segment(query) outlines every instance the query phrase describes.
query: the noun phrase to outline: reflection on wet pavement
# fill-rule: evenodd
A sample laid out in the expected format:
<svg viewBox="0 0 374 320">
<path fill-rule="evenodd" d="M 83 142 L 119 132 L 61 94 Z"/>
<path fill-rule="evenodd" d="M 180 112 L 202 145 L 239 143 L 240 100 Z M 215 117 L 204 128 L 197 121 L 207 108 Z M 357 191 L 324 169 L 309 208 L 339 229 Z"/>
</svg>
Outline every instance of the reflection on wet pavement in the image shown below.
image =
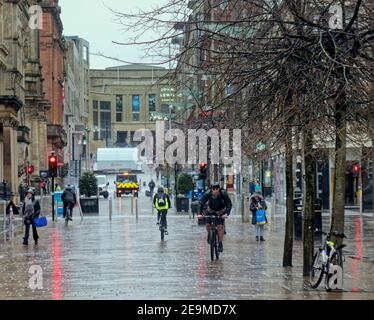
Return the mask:
<svg viewBox="0 0 374 320">
<path fill-rule="evenodd" d="M 40 241 L 37 247 L 31 241 L 28 247 L 22 246 L 22 230 L 17 228 L 13 237 L 2 236 L 0 242 L 0 299 L 230 299 L 374 299 L 374 219 L 370 216 L 346 216 L 346 257 L 344 265 L 344 292 L 325 292 L 323 284 L 315 291 L 308 286 L 308 279 L 302 278 L 302 241 L 294 241 L 293 268 L 282 268 L 284 225 L 285 221 L 283 215 L 272 215 L 270 224 L 266 227 L 264 243 L 256 242 L 254 227 L 249 223 L 242 223 L 239 215 L 232 215 L 228 221 L 223 253 L 220 259 L 211 263 L 204 225 L 200 226 L 187 214 L 169 213 L 168 218 L 169 234 L 162 244 L 155 218 L 148 207 L 147 199 L 141 199 L 138 223 L 129 210 L 129 198 L 114 201 L 114 213 L 111 223 L 104 207 L 100 216 L 87 216 L 81 221 L 79 215 L 75 214 L 73 224 L 66 227 L 61 219 L 54 223 L 50 222 L 47 228 L 40 229 Z M 43 272 L 43 289 L 31 290 L 29 286 L 30 277 L 29 268 L 33 265 L 41 265 Z M 325 231 L 329 223 L 329 217 L 323 217 Z"/>
</svg>

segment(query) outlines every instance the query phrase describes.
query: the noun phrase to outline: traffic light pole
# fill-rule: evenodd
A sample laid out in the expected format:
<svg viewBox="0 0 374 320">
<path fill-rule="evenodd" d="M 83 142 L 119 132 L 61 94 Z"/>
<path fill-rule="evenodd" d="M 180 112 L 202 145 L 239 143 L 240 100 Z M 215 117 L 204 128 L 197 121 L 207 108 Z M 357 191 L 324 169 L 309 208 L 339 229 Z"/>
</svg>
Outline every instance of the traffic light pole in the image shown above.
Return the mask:
<svg viewBox="0 0 374 320">
<path fill-rule="evenodd" d="M 55 216 L 54 201 L 55 197 L 54 196 L 54 190 L 55 192 L 54 185 L 55 187 L 54 181 L 54 177 L 52 177 L 52 221 L 55 221 Z"/>
</svg>

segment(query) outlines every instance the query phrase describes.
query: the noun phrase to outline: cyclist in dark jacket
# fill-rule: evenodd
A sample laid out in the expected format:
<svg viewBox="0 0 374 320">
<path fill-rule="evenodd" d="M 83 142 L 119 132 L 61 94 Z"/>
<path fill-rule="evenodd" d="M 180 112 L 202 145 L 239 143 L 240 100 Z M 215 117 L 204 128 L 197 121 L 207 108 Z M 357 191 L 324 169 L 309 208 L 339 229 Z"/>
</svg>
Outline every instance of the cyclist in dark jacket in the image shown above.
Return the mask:
<svg viewBox="0 0 374 320">
<path fill-rule="evenodd" d="M 221 188 L 219 183 L 213 183 L 210 191 L 206 192 L 200 201 L 200 212 L 203 212 L 208 203 L 207 214 L 219 216 L 217 223 L 218 234 L 219 244 L 219 251 L 222 253 L 223 249 L 224 225 L 225 219 L 229 216 L 232 208 L 232 204 L 231 200 L 225 190 Z M 206 219 L 206 228 L 209 236 L 210 228 L 210 219 Z M 201 215 L 197 217 L 200 219 L 204 216 Z"/>
<path fill-rule="evenodd" d="M 65 219 L 66 215 L 66 211 L 69 206 L 70 211 L 70 215 L 69 220 L 72 221 L 72 214 L 74 206 L 77 204 L 77 201 L 75 193 L 72 191 L 71 187 L 66 187 L 64 191 L 61 196 L 61 199 L 63 203 L 63 216 Z"/>
</svg>

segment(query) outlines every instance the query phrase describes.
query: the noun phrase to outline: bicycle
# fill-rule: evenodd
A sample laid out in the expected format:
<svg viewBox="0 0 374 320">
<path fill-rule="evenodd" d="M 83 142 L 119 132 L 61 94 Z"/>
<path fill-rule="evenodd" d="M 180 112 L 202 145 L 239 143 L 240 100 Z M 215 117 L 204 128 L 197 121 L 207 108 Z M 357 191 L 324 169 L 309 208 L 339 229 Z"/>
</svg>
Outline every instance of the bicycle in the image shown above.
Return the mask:
<svg viewBox="0 0 374 320">
<path fill-rule="evenodd" d="M 166 227 L 166 215 L 167 211 L 164 210 L 160 210 L 160 225 L 159 229 L 161 234 L 161 241 L 164 241 L 164 236 L 169 234 L 168 233 Z"/>
<path fill-rule="evenodd" d="M 218 229 L 217 228 L 218 224 L 217 222 L 220 217 L 220 215 L 203 215 L 202 217 L 209 219 L 210 219 L 210 229 L 208 235 L 208 241 L 210 245 L 210 250 L 211 260 L 214 261 L 214 257 L 216 257 L 216 261 L 217 259 L 218 261 L 220 253 L 219 250 Z"/>
<path fill-rule="evenodd" d="M 342 244 L 337 247 L 335 242 L 331 241 L 331 235 L 332 235 L 338 238 L 346 238 L 345 234 L 333 230 L 333 234 L 329 233 L 321 232 L 327 237 L 322 245 L 314 255 L 310 273 L 310 277 L 309 281 L 311 286 L 313 289 L 317 288 L 320 284 L 322 280 L 324 274 L 326 275 L 325 280 L 325 287 L 327 291 L 331 291 L 330 284 L 330 279 L 333 275 L 330 271 L 333 265 L 337 265 L 343 270 L 343 254 L 342 250 L 346 245 Z"/>
<path fill-rule="evenodd" d="M 70 203 L 69 202 L 66 209 L 65 220 L 65 226 L 68 226 L 68 223 L 71 217 L 72 217 L 73 209 L 73 207 L 75 206 Z"/>
</svg>

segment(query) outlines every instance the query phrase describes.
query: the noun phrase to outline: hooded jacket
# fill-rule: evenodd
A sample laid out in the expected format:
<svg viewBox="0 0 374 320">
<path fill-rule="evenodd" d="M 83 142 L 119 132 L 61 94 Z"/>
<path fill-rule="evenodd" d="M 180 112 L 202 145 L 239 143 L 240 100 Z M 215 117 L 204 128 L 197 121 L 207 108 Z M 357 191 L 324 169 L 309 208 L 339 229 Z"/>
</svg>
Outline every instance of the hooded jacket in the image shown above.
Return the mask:
<svg viewBox="0 0 374 320">
<path fill-rule="evenodd" d="M 256 213 L 258 204 L 260 204 L 264 210 L 267 210 L 267 206 L 265 201 L 261 195 L 255 194 L 250 199 L 250 210 L 252 213 L 252 224 L 255 225 L 256 225 Z M 259 197 L 259 201 L 256 201 L 255 197 Z"/>
</svg>

